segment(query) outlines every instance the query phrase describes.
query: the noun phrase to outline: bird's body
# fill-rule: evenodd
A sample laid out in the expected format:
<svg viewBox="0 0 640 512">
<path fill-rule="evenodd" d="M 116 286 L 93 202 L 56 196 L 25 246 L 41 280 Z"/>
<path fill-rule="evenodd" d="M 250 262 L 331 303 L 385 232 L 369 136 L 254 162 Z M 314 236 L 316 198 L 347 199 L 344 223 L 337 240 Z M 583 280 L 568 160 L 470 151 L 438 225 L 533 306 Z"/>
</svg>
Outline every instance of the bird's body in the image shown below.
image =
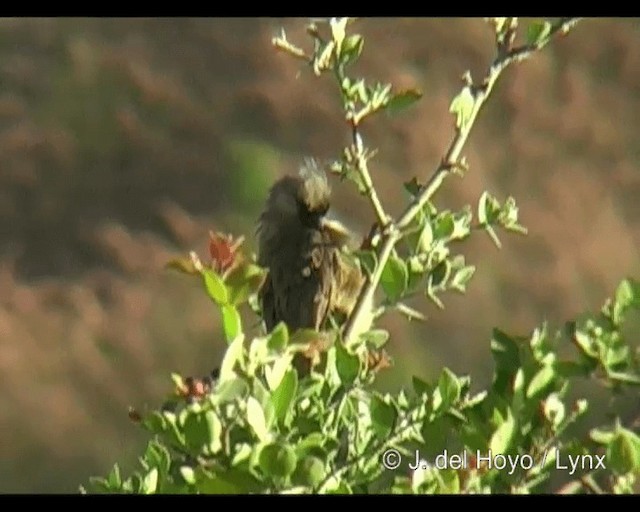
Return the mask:
<svg viewBox="0 0 640 512">
<path fill-rule="evenodd" d="M 269 332 L 282 320 L 292 330 L 303 328 L 321 329 L 330 314 L 338 311 L 347 315 L 355 303 L 359 289 L 364 279 L 358 268 L 346 262 L 341 252 L 345 237 L 343 232 L 324 218 L 329 206 L 330 192 L 325 176 L 312 161 L 306 161 L 299 176 L 286 176 L 275 183 L 270 192 L 265 208 L 260 217 L 258 232 L 258 263 L 268 269 L 269 273 L 260 293 L 264 321 Z"/>
</svg>

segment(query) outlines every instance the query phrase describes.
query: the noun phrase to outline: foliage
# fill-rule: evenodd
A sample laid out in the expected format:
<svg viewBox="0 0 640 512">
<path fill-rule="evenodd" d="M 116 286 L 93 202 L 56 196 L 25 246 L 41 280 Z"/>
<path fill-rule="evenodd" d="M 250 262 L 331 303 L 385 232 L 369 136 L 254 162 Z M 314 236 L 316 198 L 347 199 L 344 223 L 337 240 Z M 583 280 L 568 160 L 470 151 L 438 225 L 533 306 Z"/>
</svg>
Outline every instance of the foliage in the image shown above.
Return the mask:
<svg viewBox="0 0 640 512">
<path fill-rule="evenodd" d="M 364 49 L 364 37 L 349 32 L 352 20 L 342 18 L 307 27 L 314 49 L 309 53 L 288 41 L 284 32 L 273 40 L 275 47 L 308 63 L 315 75 L 331 75 L 336 81 L 351 142 L 328 167 L 346 181 L 354 184 L 372 207 L 378 221 L 356 256 L 369 278 L 350 317 L 341 328 L 322 333 L 306 330 L 291 333 L 283 323 L 269 333 L 250 339 L 244 334 L 241 311 L 246 304 L 259 314 L 256 294 L 266 273 L 241 251 L 242 239 L 212 233 L 209 264 L 196 257 L 170 262 L 170 266 L 196 276 L 222 316 L 224 336 L 229 344 L 218 374 L 201 380 L 174 375 L 175 393 L 163 408 L 142 413 L 132 410 L 130 416 L 153 436 L 141 460 L 141 469 L 124 479 L 117 464 L 106 478 L 92 478 L 91 491 L 149 493 L 462 493 L 631 492 L 640 469 L 640 437 L 617 416 L 583 436 L 573 428 L 586 418 L 590 407 L 581 385 L 587 378 L 601 385 L 613 395 L 637 390 L 640 380 L 638 355 L 626 340 L 625 323 L 629 314 L 640 309 L 640 282 L 624 279 L 599 313 L 587 314 L 556 332 L 544 325 L 525 336 L 514 336 L 495 328 L 490 343 L 495 366 L 492 384 L 485 391 L 473 392 L 470 376 L 458 376 L 445 367 L 435 383 L 414 376 L 411 388 L 392 394 L 375 390 L 376 375 L 390 366 L 388 332 L 375 328 L 361 335 L 354 330 L 369 298 L 379 286 L 383 294 L 376 316 L 394 310 L 414 319 L 423 316 L 404 302 L 419 293 L 444 308 L 444 294 L 451 290 L 464 293 L 476 269 L 453 249 L 475 231 L 486 231 L 499 248 L 498 228 L 524 235 L 514 198 L 502 201 L 485 191 L 474 209 L 470 204 L 458 211 L 438 210 L 431 200 L 448 175 L 465 173 L 469 166 L 460 154 L 477 116 L 500 74 L 511 64 L 526 59 L 575 25 L 575 18 L 529 23 L 523 44 L 517 46 L 518 18 L 489 18 L 495 37 L 497 54 L 484 80 L 477 85 L 467 72 L 461 91 L 451 102 L 454 135 L 450 146 L 431 178 L 424 184 L 415 179 L 405 185 L 410 201 L 405 211 L 395 219 L 387 213 L 377 194 L 368 166 L 376 152 L 365 146 L 360 126 L 378 112 L 402 110 L 422 97 L 416 89 L 394 92 L 390 84 L 371 83 L 348 73 Z M 297 356 L 312 360 L 311 374 L 300 375 L 292 363 Z"/>
</svg>

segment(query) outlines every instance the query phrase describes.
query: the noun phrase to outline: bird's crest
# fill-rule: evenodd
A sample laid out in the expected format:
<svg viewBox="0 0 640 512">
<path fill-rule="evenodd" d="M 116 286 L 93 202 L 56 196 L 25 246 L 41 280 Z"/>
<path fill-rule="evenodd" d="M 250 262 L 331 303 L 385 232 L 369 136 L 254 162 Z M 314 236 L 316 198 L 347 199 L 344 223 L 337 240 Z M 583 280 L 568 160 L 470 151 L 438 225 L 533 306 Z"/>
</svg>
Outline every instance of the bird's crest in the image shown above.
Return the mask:
<svg viewBox="0 0 640 512">
<path fill-rule="evenodd" d="M 299 171 L 299 175 L 303 182 L 303 197 L 310 210 L 314 210 L 323 205 L 328 205 L 331 193 L 326 174 L 316 159 L 308 157 L 304 159 Z"/>
</svg>

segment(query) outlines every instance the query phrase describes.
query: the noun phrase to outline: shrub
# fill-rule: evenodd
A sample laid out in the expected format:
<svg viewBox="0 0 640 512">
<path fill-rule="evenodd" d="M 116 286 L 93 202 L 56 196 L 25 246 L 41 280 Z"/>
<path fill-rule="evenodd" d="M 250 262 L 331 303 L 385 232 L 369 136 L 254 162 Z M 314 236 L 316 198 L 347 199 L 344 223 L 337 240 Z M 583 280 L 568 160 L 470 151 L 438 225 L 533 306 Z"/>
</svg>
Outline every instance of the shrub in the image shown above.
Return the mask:
<svg viewBox="0 0 640 512">
<path fill-rule="evenodd" d="M 585 378 L 603 386 L 612 397 L 640 385 L 637 354 L 624 337 L 624 323 L 631 311 L 640 309 L 640 283 L 625 278 L 599 312 L 587 314 L 556 331 L 543 324 L 527 336 L 513 336 L 495 328 L 490 341 L 495 367 L 490 387 L 473 394 L 470 376 L 459 376 L 444 367 L 435 383 L 413 376 L 413 387 L 394 393 L 379 392 L 374 385 L 378 373 L 392 366 L 392 357 L 385 351 L 390 334 L 376 327 L 358 336 L 355 327 L 366 313 L 365 304 L 379 287 L 382 293 L 376 317 L 394 309 L 414 320 L 423 316 L 405 303 L 409 297 L 423 293 L 442 308 L 445 291 L 464 292 L 476 268 L 454 251 L 456 243 L 484 230 L 500 248 L 499 229 L 526 235 L 513 197 L 502 201 L 485 190 L 474 210 L 470 205 L 458 211 L 437 209 L 431 200 L 450 174 L 464 175 L 468 166 L 461 152 L 476 119 L 499 77 L 509 66 L 533 56 L 555 38 L 570 31 L 579 20 L 570 18 L 529 22 L 523 37 L 517 18 L 491 18 L 487 20 L 495 35 L 496 57 L 479 83 L 466 73 L 461 90 L 450 104 L 455 126 L 451 144 L 430 179 L 422 183 L 416 178 L 404 185 L 410 198 L 405 211 L 396 218 L 390 216 L 379 198 L 368 167 L 376 152 L 366 146 L 361 131 L 362 124 L 380 112 L 404 109 L 422 97 L 418 90 L 394 91 L 390 84 L 370 83 L 349 73 L 363 50 L 364 37 L 350 32 L 352 21 L 343 17 L 307 27 L 314 49 L 310 53 L 289 41 L 284 32 L 272 40 L 276 48 L 309 64 L 315 76 L 327 75 L 336 81 L 351 142 L 330 166 L 332 172 L 356 186 L 372 207 L 377 220 L 361 249 L 353 254 L 368 277 L 355 308 L 344 324 L 329 332 L 291 331 L 282 323 L 270 333 L 250 339 L 243 334 L 241 307 L 247 304 L 259 315 L 256 294 L 266 273 L 241 251 L 242 240 L 212 233 L 209 262 L 203 263 L 195 254 L 170 265 L 198 278 L 220 312 L 228 347 L 218 373 L 202 380 L 173 375 L 175 393 L 163 408 L 142 413 L 132 410 L 129 415 L 152 435 L 137 472 L 124 479 L 117 464 L 105 478 L 92 478 L 90 491 L 149 493 L 441 493 L 632 492 L 640 467 L 640 437 L 617 416 L 583 435 L 574 426 L 589 414 L 589 401 L 582 396 Z M 313 361 L 311 374 L 301 376 L 291 362 L 301 355 Z"/>
</svg>

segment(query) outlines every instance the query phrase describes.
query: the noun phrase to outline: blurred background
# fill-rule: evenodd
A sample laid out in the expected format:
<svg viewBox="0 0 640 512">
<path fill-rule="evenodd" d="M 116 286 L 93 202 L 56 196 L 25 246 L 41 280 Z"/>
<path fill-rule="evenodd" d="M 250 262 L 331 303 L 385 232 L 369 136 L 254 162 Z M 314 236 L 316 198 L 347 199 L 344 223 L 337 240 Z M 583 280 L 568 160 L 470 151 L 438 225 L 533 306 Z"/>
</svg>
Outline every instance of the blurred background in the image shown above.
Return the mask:
<svg viewBox="0 0 640 512">
<path fill-rule="evenodd" d="M 195 279 L 162 269 L 168 259 L 194 250 L 204 257 L 210 228 L 247 236 L 247 250 L 253 250 L 255 221 L 271 182 L 284 173 L 294 172 L 303 155 L 333 159 L 348 140 L 335 87 L 329 76 L 317 79 L 300 62 L 271 49 L 270 38 L 284 25 L 291 40 L 308 46 L 303 19 L 56 19 L 0 19 L 0 492 L 73 492 L 92 475 L 106 473 L 116 461 L 130 471 L 147 438 L 127 417 L 127 408 L 157 407 L 171 389 L 170 372 L 202 376 L 218 364 L 224 348 L 217 313 Z M 489 346 L 492 326 L 523 335 L 546 320 L 555 328 L 584 309 L 597 310 L 622 277 L 640 275 L 640 25 L 637 19 L 589 19 L 533 59 L 508 70 L 482 112 L 465 152 L 471 170 L 464 179 L 449 178 L 435 203 L 452 210 L 477 201 L 483 190 L 516 197 L 528 237 L 503 234 L 500 252 L 482 232 L 458 247 L 478 269 L 466 296 L 446 294 L 444 312 L 425 301 L 420 306 L 429 318 L 426 324 L 411 324 L 391 314 L 382 323 L 393 332 L 389 350 L 397 365 L 382 376 L 381 387 L 408 386 L 412 374 L 434 378 L 444 365 L 472 376 L 478 386 L 489 383 L 492 367 Z M 364 55 L 354 70 L 359 76 L 423 90 L 424 96 L 414 109 L 393 117 L 382 116 L 365 127 L 366 142 L 380 151 L 370 168 L 383 200 L 395 215 L 406 205 L 402 182 L 416 176 L 424 180 L 436 166 L 453 133 L 448 107 L 467 69 L 479 80 L 493 56 L 493 32 L 481 19 L 361 19 L 356 27 L 365 37 Z M 334 181 L 334 214 L 363 235 L 374 219 L 369 206 L 351 186 Z"/>
</svg>

